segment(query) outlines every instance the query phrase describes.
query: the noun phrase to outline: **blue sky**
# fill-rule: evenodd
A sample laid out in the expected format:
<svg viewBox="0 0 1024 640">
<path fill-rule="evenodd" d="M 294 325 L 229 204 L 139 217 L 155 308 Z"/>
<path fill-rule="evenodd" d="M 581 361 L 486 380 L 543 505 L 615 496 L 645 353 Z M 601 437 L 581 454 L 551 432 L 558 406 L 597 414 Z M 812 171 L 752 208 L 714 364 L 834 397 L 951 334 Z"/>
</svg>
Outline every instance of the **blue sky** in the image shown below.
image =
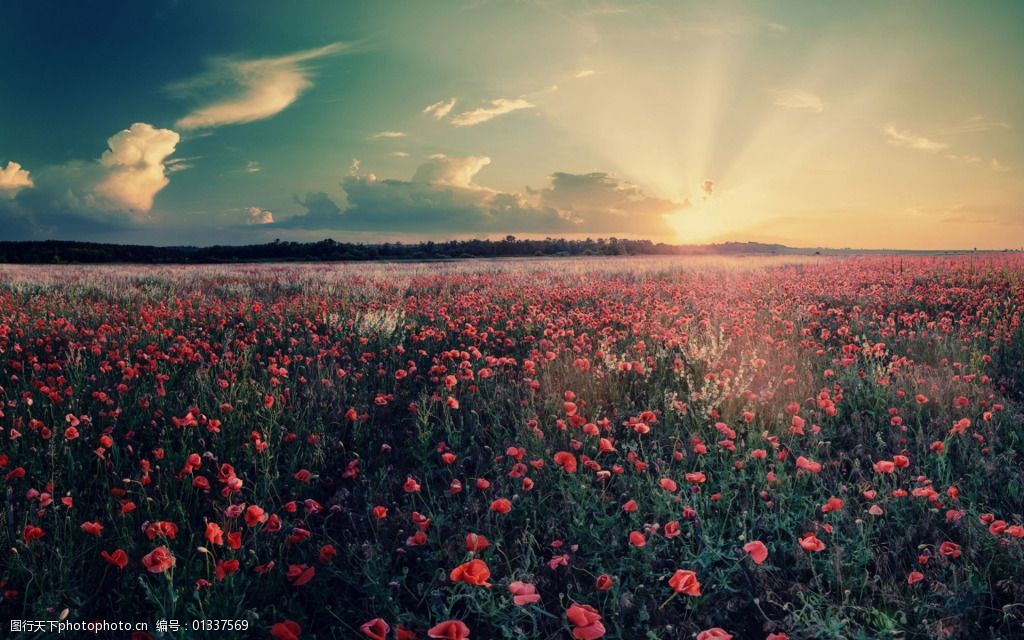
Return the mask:
<svg viewBox="0 0 1024 640">
<path fill-rule="evenodd" d="M 1017 248 L 1024 245 L 1024 122 L 1024 6 L 1018 3 L 588 2 L 474 2 L 7 2 L 0 28 L 0 239 L 76 239 L 163 244 L 244 243 L 280 239 L 372 241 L 498 236 L 642 237 L 672 242 L 758 240 L 804 246 Z"/>
</svg>

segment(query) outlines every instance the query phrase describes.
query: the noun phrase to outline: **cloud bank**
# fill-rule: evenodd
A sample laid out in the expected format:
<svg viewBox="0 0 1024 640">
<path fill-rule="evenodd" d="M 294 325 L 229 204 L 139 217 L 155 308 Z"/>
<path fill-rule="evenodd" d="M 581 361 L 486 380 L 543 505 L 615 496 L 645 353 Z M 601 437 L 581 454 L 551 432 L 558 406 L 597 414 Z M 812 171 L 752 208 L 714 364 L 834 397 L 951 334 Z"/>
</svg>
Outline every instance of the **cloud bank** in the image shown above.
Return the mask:
<svg viewBox="0 0 1024 640">
<path fill-rule="evenodd" d="M 680 202 L 648 196 L 640 187 L 603 172 L 580 174 L 557 172 L 551 175 L 549 185 L 538 189 L 526 188 L 522 193 L 504 192 L 478 184 L 475 177 L 492 162 L 485 156 L 455 157 L 437 154 L 422 163 L 408 180 L 386 179 L 355 173 L 342 180 L 348 206 L 343 210 L 324 193 L 312 193 L 297 201 L 307 212 L 275 224 L 280 227 L 340 231 L 385 231 L 395 233 L 450 233 L 636 234 L 659 235 L 672 233 L 664 218 L 691 205 L 686 201 Z"/>
<path fill-rule="evenodd" d="M 146 123 L 135 123 L 130 128 L 117 133 L 108 139 L 108 150 L 103 153 L 99 161 L 100 166 L 105 170 L 105 175 L 93 191 L 113 209 L 146 212 L 151 210 L 155 195 L 169 184 L 166 159 L 173 154 L 180 139 L 179 134 L 169 129 L 158 129 Z"/>
</svg>

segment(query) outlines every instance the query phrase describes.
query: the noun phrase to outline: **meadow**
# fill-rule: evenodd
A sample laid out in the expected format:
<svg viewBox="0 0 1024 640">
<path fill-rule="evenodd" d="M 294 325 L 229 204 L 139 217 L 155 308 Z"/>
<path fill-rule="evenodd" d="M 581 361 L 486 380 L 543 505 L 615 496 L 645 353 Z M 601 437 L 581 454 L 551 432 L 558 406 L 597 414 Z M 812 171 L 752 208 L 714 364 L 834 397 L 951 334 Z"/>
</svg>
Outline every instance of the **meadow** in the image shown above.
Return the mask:
<svg viewBox="0 0 1024 640">
<path fill-rule="evenodd" d="M 0 538 L 0 619 L 149 621 L 152 637 L 577 639 L 1021 638 L 1024 630 L 1024 261 L 1019 253 L 958 256 L 738 259 L 621 258 L 342 265 L 0 267 L 0 466 L 5 502 Z M 192 620 L 245 620 L 246 630 L 206 632 L 189 627 Z M 153 632 L 157 619 L 181 621 L 180 631 Z"/>
</svg>

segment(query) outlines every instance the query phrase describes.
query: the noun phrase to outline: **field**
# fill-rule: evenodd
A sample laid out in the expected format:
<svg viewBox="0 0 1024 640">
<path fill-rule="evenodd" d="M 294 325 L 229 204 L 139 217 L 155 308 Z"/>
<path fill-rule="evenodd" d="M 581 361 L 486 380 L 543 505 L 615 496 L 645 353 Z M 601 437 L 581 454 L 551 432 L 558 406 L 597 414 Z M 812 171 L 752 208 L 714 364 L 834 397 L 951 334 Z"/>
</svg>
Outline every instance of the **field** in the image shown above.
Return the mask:
<svg viewBox="0 0 1024 640">
<path fill-rule="evenodd" d="M 1024 261 L 1019 253 L 933 257 L 540 260 L 415 264 L 194 267 L 0 267 L 0 475 L 5 493 L 0 562 L 0 616 L 6 620 L 145 620 L 153 637 L 546 639 L 1019 638 L 1024 636 Z M 233 631 L 193 631 L 196 621 L 231 620 Z M 159 619 L 180 621 L 180 631 L 156 632 Z"/>
</svg>

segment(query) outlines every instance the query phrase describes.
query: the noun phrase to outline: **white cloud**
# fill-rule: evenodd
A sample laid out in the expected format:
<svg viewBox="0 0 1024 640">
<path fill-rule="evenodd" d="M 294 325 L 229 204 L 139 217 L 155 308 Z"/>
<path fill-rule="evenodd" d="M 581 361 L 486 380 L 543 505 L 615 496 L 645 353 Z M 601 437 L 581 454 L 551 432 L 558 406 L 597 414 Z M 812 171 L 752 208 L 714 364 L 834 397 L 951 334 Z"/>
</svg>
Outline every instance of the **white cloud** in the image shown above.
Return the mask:
<svg viewBox="0 0 1024 640">
<path fill-rule="evenodd" d="M 454 106 L 457 100 L 454 96 L 448 100 L 444 100 L 436 102 L 424 108 L 423 112 L 431 115 L 436 119 L 440 120 L 447 116 Z"/>
<path fill-rule="evenodd" d="M 451 123 L 456 126 L 473 126 L 493 119 L 499 116 L 523 109 L 534 108 L 533 104 L 524 99 L 518 98 L 512 99 L 501 98 L 490 101 L 490 107 L 484 107 L 461 113 L 451 118 Z"/>
<path fill-rule="evenodd" d="M 168 184 L 166 159 L 173 153 L 180 138 L 178 133 L 167 129 L 157 129 L 147 123 L 135 123 L 130 128 L 117 133 L 108 139 L 108 148 L 98 162 L 106 174 L 93 190 L 109 207 L 118 210 L 132 210 L 144 213 L 152 209 L 154 196 Z"/>
<path fill-rule="evenodd" d="M 411 182 L 421 184 L 429 184 L 437 186 L 444 186 L 475 190 L 489 190 L 473 183 L 473 178 L 482 168 L 490 163 L 490 158 L 485 156 L 450 157 L 442 154 L 437 154 L 430 157 L 428 161 L 420 166 L 412 177 Z"/>
<path fill-rule="evenodd" d="M 274 220 L 272 211 L 262 209 L 258 207 L 248 207 L 246 211 L 247 217 L 246 224 L 255 225 L 272 224 Z"/>
<path fill-rule="evenodd" d="M 774 96 L 774 104 L 778 106 L 793 109 L 809 111 L 816 113 L 820 113 L 824 111 L 824 104 L 821 97 L 809 91 L 800 89 L 778 89 L 773 92 Z"/>
<path fill-rule="evenodd" d="M 890 123 L 884 127 L 883 131 L 887 135 L 889 143 L 894 145 L 901 146 L 923 151 L 934 153 L 947 149 L 949 145 L 945 143 L 938 142 L 919 135 L 904 130 L 900 130 Z"/>
<path fill-rule="evenodd" d="M 960 124 L 948 127 L 942 130 L 941 133 L 946 134 L 956 134 L 986 132 L 997 129 L 1007 130 L 1012 128 L 1010 124 L 1000 121 L 993 121 L 981 115 L 975 115 Z"/>
<path fill-rule="evenodd" d="M 773 22 L 769 22 L 765 25 L 768 30 L 777 33 L 784 33 L 788 32 L 789 28 L 785 25 L 777 22 L 771 21 Z"/>
<path fill-rule="evenodd" d="M 1005 173 L 1010 171 L 1011 169 L 1010 167 L 1002 164 L 996 159 L 992 158 L 990 165 L 993 170 L 1000 173 Z"/>
<path fill-rule="evenodd" d="M 575 74 L 574 78 L 580 79 L 592 76 L 595 74 L 595 71 L 590 69 L 582 70 Z"/>
<path fill-rule="evenodd" d="M 179 129 L 190 130 L 245 123 L 268 118 L 279 113 L 296 101 L 302 92 L 311 87 L 309 61 L 342 52 L 348 47 L 342 42 L 278 57 L 245 60 L 221 59 L 214 61 L 212 70 L 197 78 L 172 86 L 171 90 L 177 93 L 192 93 L 226 85 L 233 87 L 233 93 L 195 110 L 176 122 Z"/>
<path fill-rule="evenodd" d="M 398 131 L 382 131 L 371 136 L 372 139 L 386 139 L 401 138 L 406 136 L 406 133 Z"/>
<path fill-rule="evenodd" d="M 262 171 L 262 165 L 257 161 L 249 161 L 245 169 L 245 172 L 250 173 L 254 173 Z"/>
<path fill-rule="evenodd" d="M 8 197 L 13 198 L 17 192 L 23 189 L 33 187 L 34 183 L 31 178 L 28 170 L 23 169 L 21 164 L 12 161 L 8 161 L 6 168 L 0 169 L 0 197 Z"/>
<path fill-rule="evenodd" d="M 406 158 L 410 156 L 410 154 L 404 151 L 394 151 L 389 154 L 394 157 L 405 158 Z"/>
</svg>

